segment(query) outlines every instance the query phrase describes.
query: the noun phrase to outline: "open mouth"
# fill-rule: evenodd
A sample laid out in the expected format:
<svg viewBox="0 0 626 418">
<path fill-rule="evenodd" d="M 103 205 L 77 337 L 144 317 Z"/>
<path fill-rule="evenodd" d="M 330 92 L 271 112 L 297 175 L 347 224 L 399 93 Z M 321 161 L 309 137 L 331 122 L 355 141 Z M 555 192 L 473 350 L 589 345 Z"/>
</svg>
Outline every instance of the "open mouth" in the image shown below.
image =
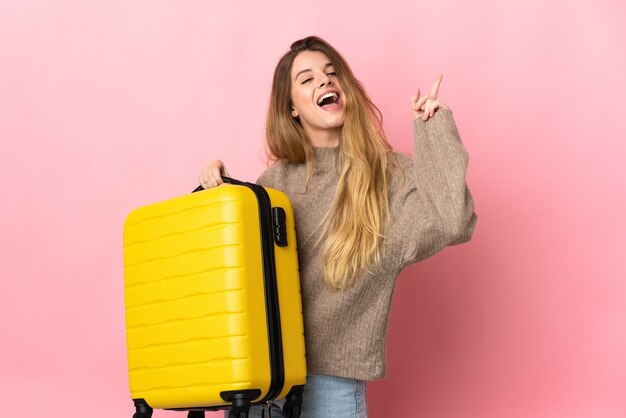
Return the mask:
<svg viewBox="0 0 626 418">
<path fill-rule="evenodd" d="M 339 94 L 336 92 L 328 92 L 320 97 L 317 102 L 318 106 L 323 107 L 321 108 L 329 107 L 333 105 L 337 105 L 339 101 Z"/>
</svg>

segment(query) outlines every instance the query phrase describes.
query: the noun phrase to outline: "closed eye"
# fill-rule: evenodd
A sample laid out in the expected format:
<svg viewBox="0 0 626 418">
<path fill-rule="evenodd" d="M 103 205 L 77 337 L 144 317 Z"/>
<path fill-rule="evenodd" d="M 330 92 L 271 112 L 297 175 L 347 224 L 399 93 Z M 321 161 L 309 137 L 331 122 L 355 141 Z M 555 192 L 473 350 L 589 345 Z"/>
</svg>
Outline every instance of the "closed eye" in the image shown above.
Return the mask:
<svg viewBox="0 0 626 418">
<path fill-rule="evenodd" d="M 305 84 L 312 80 L 312 78 L 308 78 L 304 80 L 300 83 L 302 84 Z"/>
</svg>

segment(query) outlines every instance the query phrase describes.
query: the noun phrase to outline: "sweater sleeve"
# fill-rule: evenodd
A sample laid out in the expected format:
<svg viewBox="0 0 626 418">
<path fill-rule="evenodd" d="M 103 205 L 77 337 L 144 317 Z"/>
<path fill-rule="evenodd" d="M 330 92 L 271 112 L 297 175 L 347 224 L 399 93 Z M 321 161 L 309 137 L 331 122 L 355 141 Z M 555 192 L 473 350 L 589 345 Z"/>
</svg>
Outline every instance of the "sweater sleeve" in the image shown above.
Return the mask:
<svg viewBox="0 0 626 418">
<path fill-rule="evenodd" d="M 461 142 L 451 111 L 447 109 L 439 109 L 432 118 L 425 122 L 420 119 L 413 121 L 414 137 L 414 149 L 413 164 L 409 171 L 412 183 L 403 203 L 401 220 L 402 242 L 402 267 L 422 260 L 436 253 L 448 245 L 454 245 L 469 241 L 472 235 L 477 219 L 474 209 L 473 200 L 466 184 L 467 153 Z"/>
</svg>

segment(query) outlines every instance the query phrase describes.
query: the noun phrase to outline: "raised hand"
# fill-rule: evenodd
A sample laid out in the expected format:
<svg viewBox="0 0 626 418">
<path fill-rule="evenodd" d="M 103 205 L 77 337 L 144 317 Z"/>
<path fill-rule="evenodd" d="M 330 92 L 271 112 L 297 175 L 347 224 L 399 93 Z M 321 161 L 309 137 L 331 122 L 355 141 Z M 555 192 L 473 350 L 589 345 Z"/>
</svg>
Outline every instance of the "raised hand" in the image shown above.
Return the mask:
<svg viewBox="0 0 626 418">
<path fill-rule="evenodd" d="M 450 109 L 444 104 L 437 100 L 439 89 L 443 77 L 441 74 L 435 82 L 432 87 L 429 95 L 420 96 L 420 91 L 418 88 L 416 94 L 411 97 L 411 103 L 414 117 L 414 121 L 420 118 L 424 121 L 426 121 L 435 114 L 438 109 Z"/>
</svg>

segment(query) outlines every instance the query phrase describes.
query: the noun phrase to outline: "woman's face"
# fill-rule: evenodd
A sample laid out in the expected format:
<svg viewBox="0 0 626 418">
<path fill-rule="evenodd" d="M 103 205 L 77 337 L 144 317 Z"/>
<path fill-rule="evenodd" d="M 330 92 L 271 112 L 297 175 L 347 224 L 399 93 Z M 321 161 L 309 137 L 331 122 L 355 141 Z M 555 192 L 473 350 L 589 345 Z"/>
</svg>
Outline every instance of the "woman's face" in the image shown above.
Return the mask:
<svg viewBox="0 0 626 418">
<path fill-rule="evenodd" d="M 311 141 L 321 136 L 338 135 L 345 119 L 345 105 L 343 92 L 338 82 L 333 65 L 325 54 L 319 51 L 312 51 L 306 50 L 298 54 L 294 59 L 291 71 L 291 81 L 292 117 L 298 117 L 306 134 Z"/>
</svg>

